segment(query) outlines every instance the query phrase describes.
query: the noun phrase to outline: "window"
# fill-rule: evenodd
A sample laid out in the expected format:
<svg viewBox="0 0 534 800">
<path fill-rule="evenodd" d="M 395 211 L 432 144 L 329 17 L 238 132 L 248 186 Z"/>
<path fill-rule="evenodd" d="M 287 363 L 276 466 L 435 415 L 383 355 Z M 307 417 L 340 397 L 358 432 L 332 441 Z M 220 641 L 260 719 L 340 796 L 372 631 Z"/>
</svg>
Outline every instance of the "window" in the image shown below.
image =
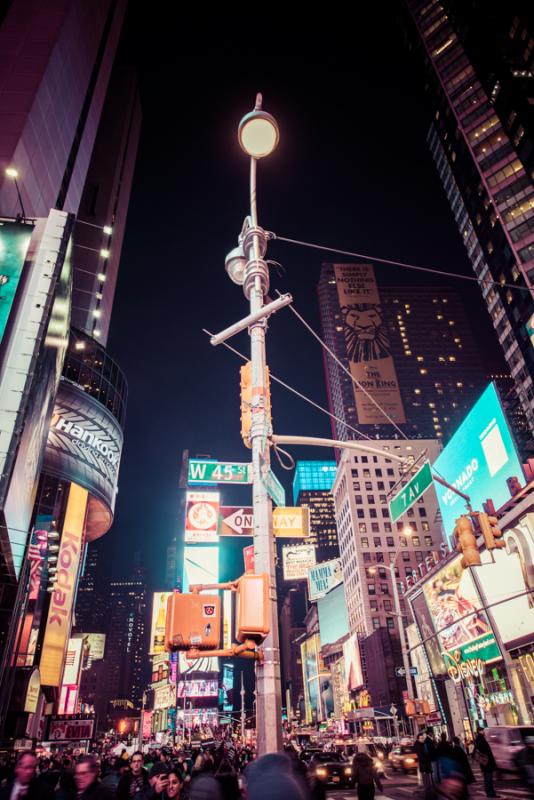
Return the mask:
<svg viewBox="0 0 534 800">
<path fill-rule="evenodd" d="M 392 609 L 392 605 L 390 600 L 384 600 L 384 610 L 387 611 L 391 611 Z"/>
<path fill-rule="evenodd" d="M 355 502 L 357 505 L 361 505 L 363 502 L 363 500 L 362 495 L 355 495 Z"/>
<path fill-rule="evenodd" d="M 411 539 L 412 545 L 415 546 L 420 546 L 420 540 L 419 536 L 412 536 Z"/>
<path fill-rule="evenodd" d="M 368 469 L 364 469 L 363 472 L 363 477 L 366 478 L 370 478 L 371 476 L 370 470 Z"/>
<path fill-rule="evenodd" d="M 384 554 L 381 552 L 376 552 L 376 559 L 377 563 L 384 563 Z"/>
<path fill-rule="evenodd" d="M 374 546 L 377 547 L 381 547 L 381 538 L 379 537 L 374 537 Z"/>
<path fill-rule="evenodd" d="M 384 491 L 385 489 L 385 487 L 384 482 L 379 481 L 378 483 L 377 481 L 377 487 L 379 491 Z"/>
<path fill-rule="evenodd" d="M 367 503 L 370 504 L 375 504 L 375 500 L 373 495 L 367 495 Z"/>
<path fill-rule="evenodd" d="M 362 456 L 361 458 L 361 462 L 364 463 L 368 463 L 368 457 L 366 456 Z"/>
<path fill-rule="evenodd" d="M 386 580 L 387 578 L 387 573 L 385 568 L 379 568 L 379 578 L 382 580 Z"/>
<path fill-rule="evenodd" d="M 361 548 L 365 547 L 365 548 L 369 547 L 369 541 L 367 537 L 362 537 L 361 540 Z M 364 523 L 360 523 L 360 533 L 366 533 L 367 529 L 366 528 L 366 524 Z"/>
<path fill-rule="evenodd" d="M 386 537 L 386 543 L 388 547 L 394 547 L 395 544 L 394 539 L 393 537 Z"/>
<path fill-rule="evenodd" d="M 422 530 L 425 532 L 429 531 L 430 529 L 429 523 L 427 521 L 423 521 L 422 524 Z"/>
<path fill-rule="evenodd" d="M 377 612 L 378 610 L 378 601 L 376 600 L 370 600 L 370 607 L 371 611 L 373 611 Z"/>
<path fill-rule="evenodd" d="M 419 513 L 419 516 L 422 517 L 427 517 L 427 513 L 425 508 L 420 508 L 418 509 Z"/>
<path fill-rule="evenodd" d="M 368 583 L 367 586 L 369 595 L 376 595 L 376 591 L 374 583 Z"/>
<path fill-rule="evenodd" d="M 351 475 L 353 478 L 357 477 L 355 478 L 359 477 L 358 473 L 358 469 L 351 469 Z"/>
<path fill-rule="evenodd" d="M 373 617 L 373 621 L 372 619 L 373 624 L 373 628 L 377 629 L 380 628 L 380 619 L 378 618 Z"/>
<path fill-rule="evenodd" d="M 380 590 L 382 594 L 389 594 L 389 589 L 388 584 L 384 583 L 381 583 L 380 586 Z"/>
<path fill-rule="evenodd" d="M 364 563 L 371 563 L 371 554 L 367 552 L 366 551 L 363 555 Z"/>
<path fill-rule="evenodd" d="M 377 518 L 377 510 L 375 509 L 369 509 L 369 514 L 370 518 L 375 519 Z"/>
<path fill-rule="evenodd" d="M 387 617 L 386 620 L 386 624 L 388 629 L 390 629 L 390 630 L 394 628 L 394 619 L 391 617 Z"/>
<path fill-rule="evenodd" d="M 379 533 L 380 531 L 380 527 L 378 523 L 371 523 L 371 532 L 374 533 Z M 376 545 L 376 538 L 375 540 L 375 547 Z"/>
<path fill-rule="evenodd" d="M 378 477 L 382 477 L 382 469 L 375 469 L 375 476 Z"/>
<path fill-rule="evenodd" d="M 405 574 L 408 578 L 408 576 L 412 576 L 413 571 L 411 568 L 407 567 L 406 569 L 405 567 Z"/>
<path fill-rule="evenodd" d="M 363 519 L 365 515 L 364 510 L 365 509 L 357 509 L 357 518 L 359 519 Z"/>
<path fill-rule="evenodd" d="M 387 500 L 386 496 L 385 494 L 381 495 L 383 494 L 379 495 L 379 502 L 382 504 L 386 504 Z"/>
<path fill-rule="evenodd" d="M 387 470 L 387 475 L 390 476 L 394 476 L 394 470 L 395 469 L 389 468 Z"/>
<path fill-rule="evenodd" d="M 407 541 L 406 537 L 402 536 L 398 538 L 400 539 L 399 540 L 400 546 L 405 547 L 407 546 Z"/>
<path fill-rule="evenodd" d="M 372 482 L 367 482 L 366 480 L 365 485 L 365 490 L 367 491 L 371 491 L 373 490 L 373 486 Z"/>
<path fill-rule="evenodd" d="M 426 546 L 432 546 L 433 541 L 431 536 L 426 536 L 425 535 L 424 540 Z"/>
<path fill-rule="evenodd" d="M 408 562 L 410 561 L 410 556 L 409 552 L 405 551 L 402 554 L 403 561 Z"/>
<path fill-rule="evenodd" d="M 424 557 L 422 551 L 415 551 L 416 561 L 418 562 L 422 562 Z"/>
<path fill-rule="evenodd" d="M 383 508 L 382 511 L 382 517 L 386 519 L 389 518 L 389 511 L 387 508 Z M 386 523 L 384 527 L 387 531 L 391 531 L 391 525 L 390 523 Z"/>
<path fill-rule="evenodd" d="M 360 482 L 353 482 L 353 490 L 358 491 L 360 491 Z"/>
<path fill-rule="evenodd" d="M 385 532 L 388 533 L 392 532 L 392 528 L 391 523 L 384 523 L 383 527 Z"/>
</svg>

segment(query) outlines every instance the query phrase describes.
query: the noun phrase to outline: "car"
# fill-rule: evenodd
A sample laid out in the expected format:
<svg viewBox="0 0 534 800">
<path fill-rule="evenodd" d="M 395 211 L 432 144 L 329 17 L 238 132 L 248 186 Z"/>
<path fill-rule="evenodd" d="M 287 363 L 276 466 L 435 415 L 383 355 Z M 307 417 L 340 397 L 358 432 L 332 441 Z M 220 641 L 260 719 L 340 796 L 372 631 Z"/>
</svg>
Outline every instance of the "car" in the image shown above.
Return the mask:
<svg viewBox="0 0 534 800">
<path fill-rule="evenodd" d="M 309 747 L 302 749 L 299 755 L 300 760 L 304 762 L 307 766 L 314 755 L 321 754 L 323 751 L 319 748 L 312 748 Z"/>
<path fill-rule="evenodd" d="M 412 745 L 402 745 L 393 749 L 389 755 L 389 762 L 393 771 L 401 771 L 407 774 L 411 772 L 417 772 L 418 768 L 418 758 Z"/>
<path fill-rule="evenodd" d="M 340 754 L 333 752 L 319 752 L 314 754 L 309 763 L 308 769 L 310 774 L 315 777 L 328 786 L 338 786 L 341 788 L 353 788 L 354 783 L 352 765 Z"/>
<path fill-rule="evenodd" d="M 517 771 L 516 758 L 518 754 L 526 745 L 525 738 L 534 736 L 534 727 L 530 726 L 490 726 L 484 730 L 486 740 L 490 746 L 499 770 L 513 772 Z"/>
</svg>

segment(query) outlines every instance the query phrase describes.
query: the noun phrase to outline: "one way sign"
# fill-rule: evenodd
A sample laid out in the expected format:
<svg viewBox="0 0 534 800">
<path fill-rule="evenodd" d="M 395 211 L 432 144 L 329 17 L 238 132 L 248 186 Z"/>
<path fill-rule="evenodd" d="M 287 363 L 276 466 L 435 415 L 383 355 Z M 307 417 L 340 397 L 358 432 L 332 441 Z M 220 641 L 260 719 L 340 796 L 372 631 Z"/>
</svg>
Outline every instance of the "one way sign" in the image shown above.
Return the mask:
<svg viewBox="0 0 534 800">
<path fill-rule="evenodd" d="M 399 667 L 395 668 L 395 675 L 398 677 L 404 677 L 406 674 L 406 670 L 402 667 Z M 411 667 L 410 668 L 410 674 L 414 676 L 418 674 L 418 670 L 417 667 L 413 666 Z"/>
<path fill-rule="evenodd" d="M 254 531 L 253 514 L 253 509 L 250 507 L 220 507 L 221 514 L 219 532 L 221 536 L 252 536 Z"/>
</svg>

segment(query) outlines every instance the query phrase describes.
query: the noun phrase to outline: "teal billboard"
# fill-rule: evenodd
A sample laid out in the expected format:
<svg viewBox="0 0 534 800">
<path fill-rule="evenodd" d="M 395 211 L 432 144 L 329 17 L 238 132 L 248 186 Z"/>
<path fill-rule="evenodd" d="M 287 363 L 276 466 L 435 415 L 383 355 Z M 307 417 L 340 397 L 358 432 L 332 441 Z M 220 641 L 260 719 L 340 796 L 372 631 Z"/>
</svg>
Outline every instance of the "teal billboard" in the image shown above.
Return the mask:
<svg viewBox="0 0 534 800">
<path fill-rule="evenodd" d="M 495 385 L 491 383 L 473 407 L 433 465 L 434 472 L 460 491 L 470 497 L 472 509 L 482 511 L 485 500 L 492 499 L 496 510 L 511 497 L 506 479 L 517 477 L 522 485 L 524 481 L 522 466 L 499 399 Z M 447 538 L 452 535 L 456 518 L 466 512 L 465 501 L 449 489 L 435 483 L 436 491 Z"/>
<path fill-rule="evenodd" d="M 24 265 L 33 227 L 28 224 L 4 221 L 0 221 L 0 343 L 3 339 L 12 308 Z"/>
</svg>

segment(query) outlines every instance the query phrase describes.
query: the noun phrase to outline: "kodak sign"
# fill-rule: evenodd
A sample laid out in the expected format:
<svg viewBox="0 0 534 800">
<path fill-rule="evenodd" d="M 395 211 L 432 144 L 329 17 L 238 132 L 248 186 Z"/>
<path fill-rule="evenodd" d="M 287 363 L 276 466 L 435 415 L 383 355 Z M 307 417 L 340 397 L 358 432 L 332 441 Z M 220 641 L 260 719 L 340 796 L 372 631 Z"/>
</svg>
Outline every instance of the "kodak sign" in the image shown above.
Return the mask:
<svg viewBox="0 0 534 800">
<path fill-rule="evenodd" d="M 83 540 L 84 524 L 88 498 L 88 491 L 73 483 L 70 487 L 57 562 L 57 580 L 51 598 L 44 638 L 40 667 L 42 685 L 59 687 L 61 683 L 65 656 L 71 629 L 72 612 Z"/>
</svg>

